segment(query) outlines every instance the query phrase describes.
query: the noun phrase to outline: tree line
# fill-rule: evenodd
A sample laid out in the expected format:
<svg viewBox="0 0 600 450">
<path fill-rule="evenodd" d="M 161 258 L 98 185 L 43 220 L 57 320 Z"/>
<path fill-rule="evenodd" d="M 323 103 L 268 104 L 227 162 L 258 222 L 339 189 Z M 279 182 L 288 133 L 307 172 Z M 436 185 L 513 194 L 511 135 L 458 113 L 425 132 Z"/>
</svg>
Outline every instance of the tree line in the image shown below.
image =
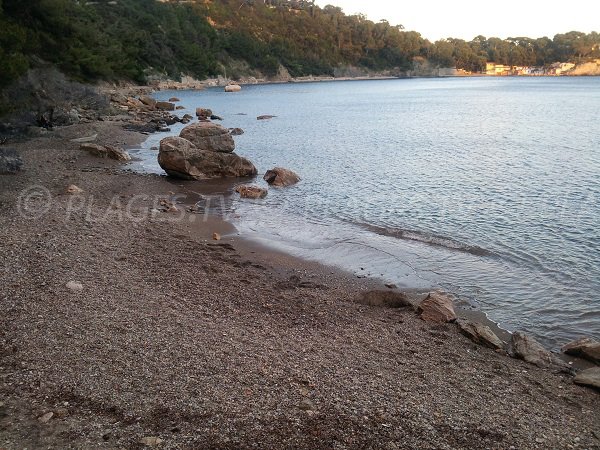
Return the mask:
<svg viewBox="0 0 600 450">
<path fill-rule="evenodd" d="M 236 76 L 257 72 L 272 77 L 283 64 L 292 76 L 332 75 L 337 67 L 354 66 L 376 71 L 391 70 L 399 74 L 411 69 L 415 58 L 425 59 L 435 66 L 454 67 L 475 72 L 483 70 L 487 61 L 511 65 L 546 65 L 556 61 L 577 62 L 592 58 L 600 58 L 600 34 L 573 32 L 535 39 L 524 37 L 501 39 L 478 36 L 471 41 L 450 38 L 430 43 L 418 33 L 384 21 L 374 22 L 360 14 L 346 15 L 340 8 L 329 5 L 322 8 L 310 0 L 198 0 L 194 2 L 143 0 L 90 1 L 78 0 L 0 0 L 0 87 L 8 85 L 28 69 L 42 61 L 52 63 L 69 76 L 80 81 L 114 80 L 127 79 L 143 83 L 151 75 L 164 75 L 174 78 L 186 74 L 201 78 L 227 73 Z"/>
</svg>

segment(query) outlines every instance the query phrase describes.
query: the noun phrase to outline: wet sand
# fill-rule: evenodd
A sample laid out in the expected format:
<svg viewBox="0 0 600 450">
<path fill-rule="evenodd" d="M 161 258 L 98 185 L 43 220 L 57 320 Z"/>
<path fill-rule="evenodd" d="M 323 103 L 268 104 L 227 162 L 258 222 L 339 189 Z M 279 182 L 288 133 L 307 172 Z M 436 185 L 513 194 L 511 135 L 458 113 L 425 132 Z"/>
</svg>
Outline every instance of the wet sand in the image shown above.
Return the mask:
<svg viewBox="0 0 600 450">
<path fill-rule="evenodd" d="M 16 175 L 0 175 L 0 262 L 2 266 L 0 336 L 0 448 L 141 448 L 154 443 L 159 448 L 278 448 L 493 449 L 600 448 L 600 394 L 573 384 L 570 375 L 549 372 L 473 344 L 451 324 L 435 325 L 422 322 L 411 308 L 395 309 L 365 306 L 355 302 L 365 290 L 384 289 L 376 280 L 362 279 L 316 264 L 297 260 L 241 240 L 229 224 L 200 214 L 160 212 L 160 200 L 187 190 L 190 183 L 177 183 L 162 177 L 123 172 L 117 163 L 84 155 L 69 139 L 98 133 L 98 143 L 132 146 L 145 136 L 121 130 L 122 123 L 106 121 L 55 130 L 49 136 L 14 145 L 24 157 L 25 170 Z M 63 192 L 72 183 L 85 190 L 78 200 Z M 82 292 L 65 287 L 69 280 L 82 283 Z M 41 196 L 22 194 L 36 185 Z M 215 231 L 223 236 L 218 242 L 211 238 Z M 49 192 L 50 206 L 42 199 Z"/>
</svg>

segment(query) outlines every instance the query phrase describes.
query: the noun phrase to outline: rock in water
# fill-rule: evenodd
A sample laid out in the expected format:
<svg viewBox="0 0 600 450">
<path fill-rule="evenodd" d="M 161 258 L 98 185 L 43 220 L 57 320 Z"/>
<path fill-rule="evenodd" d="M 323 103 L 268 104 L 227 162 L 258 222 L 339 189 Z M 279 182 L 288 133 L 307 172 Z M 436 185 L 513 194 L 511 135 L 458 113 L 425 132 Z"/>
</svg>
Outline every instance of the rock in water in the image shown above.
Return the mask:
<svg viewBox="0 0 600 450">
<path fill-rule="evenodd" d="M 244 134 L 244 130 L 240 128 L 230 128 L 229 131 L 232 136 L 242 135 Z"/>
<path fill-rule="evenodd" d="M 398 292 L 390 291 L 377 290 L 373 291 L 364 292 L 357 302 L 364 305 L 374 306 L 379 307 L 396 308 L 411 307 L 412 305 L 405 294 Z"/>
<path fill-rule="evenodd" d="M 174 103 L 168 102 L 160 101 L 155 103 L 157 104 L 155 105 L 157 109 L 165 111 L 174 111 L 176 106 Z"/>
<path fill-rule="evenodd" d="M 226 153 L 230 153 L 234 151 L 235 147 L 235 143 L 227 129 L 218 124 L 207 122 L 201 122 L 186 126 L 181 132 L 179 136 L 193 143 L 197 149 L 207 151 Z"/>
<path fill-rule="evenodd" d="M 270 115 L 261 115 L 257 117 L 257 120 L 268 120 L 276 117 L 278 116 Z"/>
<path fill-rule="evenodd" d="M 458 319 L 457 324 L 461 333 L 469 338 L 475 343 L 497 350 L 504 350 L 504 344 L 490 328 L 482 324 L 463 319 Z"/>
<path fill-rule="evenodd" d="M 226 86 L 225 87 L 225 92 L 237 92 L 241 91 L 242 87 L 236 84 L 231 84 Z"/>
<path fill-rule="evenodd" d="M 600 367 L 594 367 L 580 372 L 575 376 L 574 381 L 577 384 L 585 386 L 594 388 L 600 391 Z"/>
<path fill-rule="evenodd" d="M 214 151 L 208 151 L 197 148 L 193 143 L 181 137 L 169 137 L 161 140 L 158 161 L 159 165 L 170 175 L 178 178 L 198 180 L 223 177 L 248 177 L 257 175 L 257 170 L 251 162 L 233 153 L 222 153 Z"/>
<path fill-rule="evenodd" d="M 180 99 L 176 97 L 172 97 L 167 101 L 172 102 L 179 102 L 180 100 Z"/>
<path fill-rule="evenodd" d="M 584 337 L 568 344 L 563 347 L 562 351 L 567 354 L 583 358 L 593 362 L 600 365 L 600 342 L 595 341 L 590 338 Z"/>
<path fill-rule="evenodd" d="M 0 148 L 0 174 L 13 174 L 21 170 L 23 162 L 20 156 L 16 150 L 7 148 Z"/>
<path fill-rule="evenodd" d="M 241 195 L 239 196 L 243 198 L 256 199 L 261 199 L 266 197 L 268 193 L 267 190 L 258 186 L 250 185 L 240 185 L 235 188 L 235 191 Z"/>
<path fill-rule="evenodd" d="M 268 184 L 277 187 L 285 187 L 293 185 L 297 183 L 301 180 L 299 176 L 292 171 L 284 168 L 276 167 L 267 171 L 263 178 Z"/>
<path fill-rule="evenodd" d="M 419 306 L 418 310 L 422 319 L 428 322 L 441 323 L 446 323 L 455 321 L 457 317 L 455 313 L 452 300 L 449 295 L 442 292 L 432 292 L 423 300 Z"/>
<path fill-rule="evenodd" d="M 213 115 L 212 110 L 204 108 L 196 108 L 196 116 L 200 118 L 201 119 L 208 119 L 209 117 Z"/>
<path fill-rule="evenodd" d="M 515 357 L 542 368 L 548 368 L 553 367 L 563 369 L 568 368 L 568 365 L 543 347 L 541 344 L 531 337 L 521 332 L 515 332 L 512 336 L 511 343 L 512 351 Z"/>
</svg>

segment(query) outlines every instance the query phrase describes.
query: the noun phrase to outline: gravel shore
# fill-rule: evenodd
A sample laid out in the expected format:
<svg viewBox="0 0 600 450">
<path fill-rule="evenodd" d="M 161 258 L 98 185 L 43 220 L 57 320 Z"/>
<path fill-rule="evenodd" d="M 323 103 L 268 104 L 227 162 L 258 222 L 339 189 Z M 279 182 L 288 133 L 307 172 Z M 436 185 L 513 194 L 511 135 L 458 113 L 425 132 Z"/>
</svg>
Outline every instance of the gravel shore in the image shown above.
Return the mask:
<svg viewBox="0 0 600 450">
<path fill-rule="evenodd" d="M 364 292 L 378 287 L 376 283 L 242 244 L 227 224 L 190 213 L 157 211 L 157 200 L 192 187 L 160 177 L 124 173 L 118 164 L 84 155 L 70 139 L 98 133 L 98 143 L 131 146 L 144 136 L 122 130 L 122 123 L 106 121 L 54 130 L 48 136 L 13 145 L 24 158 L 24 170 L 16 175 L 0 175 L 0 346 L 0 448 L 187 448 L 191 449 L 288 448 L 325 449 L 360 448 L 387 449 L 600 449 L 600 394 L 573 384 L 571 376 L 552 373 L 473 344 L 452 325 L 432 325 L 421 321 L 411 308 L 395 309 L 365 306 L 355 302 Z M 85 191 L 78 197 L 65 193 L 71 183 Z M 219 241 L 211 239 L 214 231 L 224 236 Z"/>
</svg>

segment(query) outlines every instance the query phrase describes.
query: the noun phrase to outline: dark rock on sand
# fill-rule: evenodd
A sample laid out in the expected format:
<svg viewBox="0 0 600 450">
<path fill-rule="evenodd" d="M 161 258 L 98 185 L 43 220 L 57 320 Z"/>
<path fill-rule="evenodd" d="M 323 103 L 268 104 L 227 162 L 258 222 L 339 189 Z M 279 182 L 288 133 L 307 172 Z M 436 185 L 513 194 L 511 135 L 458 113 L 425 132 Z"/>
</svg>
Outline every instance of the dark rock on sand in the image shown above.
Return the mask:
<svg viewBox="0 0 600 450">
<path fill-rule="evenodd" d="M 398 292 L 378 290 L 370 291 L 363 293 L 361 297 L 357 301 L 357 303 L 370 306 L 393 308 L 411 307 L 412 305 L 405 294 Z"/>
<path fill-rule="evenodd" d="M 476 343 L 496 350 L 503 350 L 505 346 L 504 344 L 490 328 L 480 323 L 470 321 L 466 319 L 458 319 L 457 322 L 460 332 Z"/>
<path fill-rule="evenodd" d="M 201 122 L 184 127 L 179 136 L 190 141 L 200 150 L 224 153 L 230 153 L 234 151 L 235 147 L 235 143 L 228 130 L 220 125 L 209 122 Z"/>
<path fill-rule="evenodd" d="M 240 128 L 230 128 L 229 131 L 232 136 L 242 135 L 244 134 L 244 130 Z"/>
<path fill-rule="evenodd" d="M 263 178 L 268 184 L 277 187 L 285 187 L 293 185 L 297 183 L 301 180 L 299 176 L 292 171 L 284 168 L 276 167 L 267 171 Z"/>
<path fill-rule="evenodd" d="M 511 349 L 514 357 L 525 361 L 539 367 L 546 368 L 567 369 L 568 365 L 542 346 L 542 345 L 533 338 L 521 332 L 516 332 L 512 334 L 511 343 Z"/>
<path fill-rule="evenodd" d="M 80 145 L 80 149 L 88 152 L 93 155 L 101 158 L 105 158 L 114 159 L 120 161 L 130 161 L 131 159 L 130 155 L 122 148 L 108 145 L 102 146 L 97 144 L 89 143 L 85 143 Z"/>
<path fill-rule="evenodd" d="M 0 174 L 12 174 L 20 171 L 23 165 L 23 162 L 20 156 L 16 150 L 8 148 L 0 148 Z"/>
<path fill-rule="evenodd" d="M 158 158 L 159 165 L 171 176 L 184 179 L 204 179 L 224 177 L 248 177 L 256 175 L 257 170 L 251 162 L 233 153 L 225 153 L 197 148 L 192 142 L 180 137 L 169 137 L 161 140 Z"/>
<path fill-rule="evenodd" d="M 422 301 L 418 308 L 418 311 L 422 319 L 428 322 L 441 323 L 446 323 L 455 321 L 457 317 L 455 313 L 452 300 L 449 295 L 442 292 L 432 292 Z"/>
<path fill-rule="evenodd" d="M 240 185 L 235 188 L 235 192 L 239 193 L 241 198 L 257 199 L 261 199 L 266 197 L 268 193 L 267 189 L 262 188 L 258 186 L 252 185 Z"/>
<path fill-rule="evenodd" d="M 162 102 L 162 101 L 156 103 L 156 108 L 163 111 L 174 111 L 175 109 L 175 104 L 170 102 Z"/>
<path fill-rule="evenodd" d="M 566 354 L 583 358 L 593 362 L 600 365 L 600 342 L 595 341 L 588 337 L 584 337 L 568 344 L 563 347 L 562 350 Z"/>
<path fill-rule="evenodd" d="M 594 388 L 600 391 L 600 367 L 593 367 L 586 370 L 580 372 L 576 375 L 574 379 L 574 383 L 585 386 Z"/>
</svg>

